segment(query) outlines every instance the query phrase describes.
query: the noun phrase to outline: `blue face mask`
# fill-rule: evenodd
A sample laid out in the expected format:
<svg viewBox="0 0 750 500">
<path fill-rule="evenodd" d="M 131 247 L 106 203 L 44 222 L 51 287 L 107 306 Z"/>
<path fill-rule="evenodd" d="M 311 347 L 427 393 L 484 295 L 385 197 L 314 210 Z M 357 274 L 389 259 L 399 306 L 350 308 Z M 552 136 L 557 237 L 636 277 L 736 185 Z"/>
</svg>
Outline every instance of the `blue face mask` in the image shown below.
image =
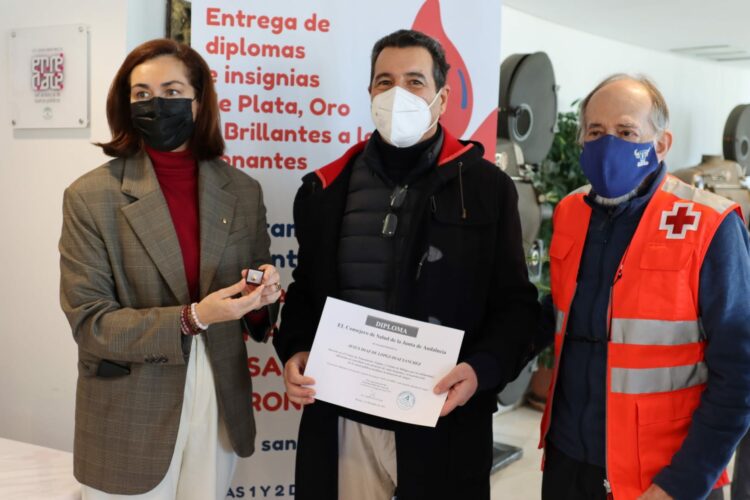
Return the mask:
<svg viewBox="0 0 750 500">
<path fill-rule="evenodd" d="M 612 199 L 620 197 L 633 191 L 640 186 L 647 176 L 658 169 L 659 163 L 653 143 L 635 143 L 626 141 L 612 135 L 605 135 L 595 140 L 585 143 L 580 158 L 580 163 L 584 173 L 590 182 L 595 193 L 603 197 Z"/>
</svg>

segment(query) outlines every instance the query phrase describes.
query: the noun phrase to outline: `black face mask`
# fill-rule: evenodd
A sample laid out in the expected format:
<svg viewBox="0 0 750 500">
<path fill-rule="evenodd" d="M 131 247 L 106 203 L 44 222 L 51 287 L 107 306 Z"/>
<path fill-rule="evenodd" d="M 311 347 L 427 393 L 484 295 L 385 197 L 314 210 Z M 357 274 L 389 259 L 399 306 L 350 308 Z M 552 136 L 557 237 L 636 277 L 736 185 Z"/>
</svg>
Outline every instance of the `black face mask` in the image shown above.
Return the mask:
<svg viewBox="0 0 750 500">
<path fill-rule="evenodd" d="M 134 127 L 140 132 L 146 144 L 152 148 L 161 151 L 171 151 L 181 146 L 191 137 L 193 129 L 192 99 L 186 98 L 175 98 L 167 99 L 159 97 L 155 97 L 149 100 L 131 103 L 131 115 Z"/>
</svg>

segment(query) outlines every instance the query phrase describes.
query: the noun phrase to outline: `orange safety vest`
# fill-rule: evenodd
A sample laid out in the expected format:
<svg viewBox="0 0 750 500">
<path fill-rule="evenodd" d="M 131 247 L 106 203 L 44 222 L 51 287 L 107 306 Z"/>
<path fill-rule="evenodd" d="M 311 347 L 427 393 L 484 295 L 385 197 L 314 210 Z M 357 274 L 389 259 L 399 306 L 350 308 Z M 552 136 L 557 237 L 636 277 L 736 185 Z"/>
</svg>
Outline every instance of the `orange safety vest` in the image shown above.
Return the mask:
<svg viewBox="0 0 750 500">
<path fill-rule="evenodd" d="M 687 435 L 693 413 L 698 406 L 708 377 L 708 371 L 704 361 L 705 340 L 700 323 L 698 298 L 700 269 L 711 240 L 723 219 L 732 211 L 741 213 L 738 205 L 714 194 L 696 189 L 667 174 L 649 202 L 621 262 L 610 290 L 606 393 L 606 471 L 612 495 L 616 500 L 635 499 L 647 489 L 658 472 L 667 466 Z M 555 367 L 541 426 L 540 448 L 544 446 L 551 419 L 554 392 L 570 307 L 575 294 L 579 267 L 592 210 L 584 200 L 585 192 L 575 192 L 563 199 L 556 209 L 553 220 L 554 231 L 550 248 L 551 292 L 556 311 L 556 329 L 554 341 Z M 715 487 L 726 485 L 729 479 L 724 471 Z"/>
</svg>

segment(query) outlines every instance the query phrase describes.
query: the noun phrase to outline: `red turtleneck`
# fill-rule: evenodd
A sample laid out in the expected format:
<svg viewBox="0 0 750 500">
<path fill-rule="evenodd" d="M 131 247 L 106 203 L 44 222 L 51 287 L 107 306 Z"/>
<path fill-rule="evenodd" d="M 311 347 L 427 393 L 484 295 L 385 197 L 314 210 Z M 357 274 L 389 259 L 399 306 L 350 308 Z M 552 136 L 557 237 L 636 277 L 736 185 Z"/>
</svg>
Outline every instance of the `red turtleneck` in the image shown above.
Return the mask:
<svg viewBox="0 0 750 500">
<path fill-rule="evenodd" d="M 146 151 L 152 162 L 160 186 L 168 206 L 181 249 L 191 301 L 199 301 L 200 243 L 200 234 L 198 210 L 198 174 L 197 163 L 189 150 L 178 152 L 162 152 L 146 146 Z"/>
</svg>

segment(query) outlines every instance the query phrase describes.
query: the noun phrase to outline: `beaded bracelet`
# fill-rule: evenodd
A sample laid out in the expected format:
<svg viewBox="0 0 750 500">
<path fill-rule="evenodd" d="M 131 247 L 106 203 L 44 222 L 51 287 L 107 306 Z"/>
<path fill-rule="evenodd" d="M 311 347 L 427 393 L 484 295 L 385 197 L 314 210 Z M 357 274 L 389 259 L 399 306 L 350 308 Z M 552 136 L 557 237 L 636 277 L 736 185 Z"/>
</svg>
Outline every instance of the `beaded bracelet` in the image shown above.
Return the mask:
<svg viewBox="0 0 750 500">
<path fill-rule="evenodd" d="M 191 317 L 193 321 L 194 326 L 199 330 L 203 332 L 208 329 L 208 325 L 201 323 L 198 317 L 196 310 L 197 303 L 193 302 L 190 307 Z"/>
<path fill-rule="evenodd" d="M 190 306 L 184 306 L 181 310 L 180 314 L 180 318 L 181 330 L 184 335 L 193 336 L 201 333 L 192 323 L 190 316 Z"/>
</svg>

